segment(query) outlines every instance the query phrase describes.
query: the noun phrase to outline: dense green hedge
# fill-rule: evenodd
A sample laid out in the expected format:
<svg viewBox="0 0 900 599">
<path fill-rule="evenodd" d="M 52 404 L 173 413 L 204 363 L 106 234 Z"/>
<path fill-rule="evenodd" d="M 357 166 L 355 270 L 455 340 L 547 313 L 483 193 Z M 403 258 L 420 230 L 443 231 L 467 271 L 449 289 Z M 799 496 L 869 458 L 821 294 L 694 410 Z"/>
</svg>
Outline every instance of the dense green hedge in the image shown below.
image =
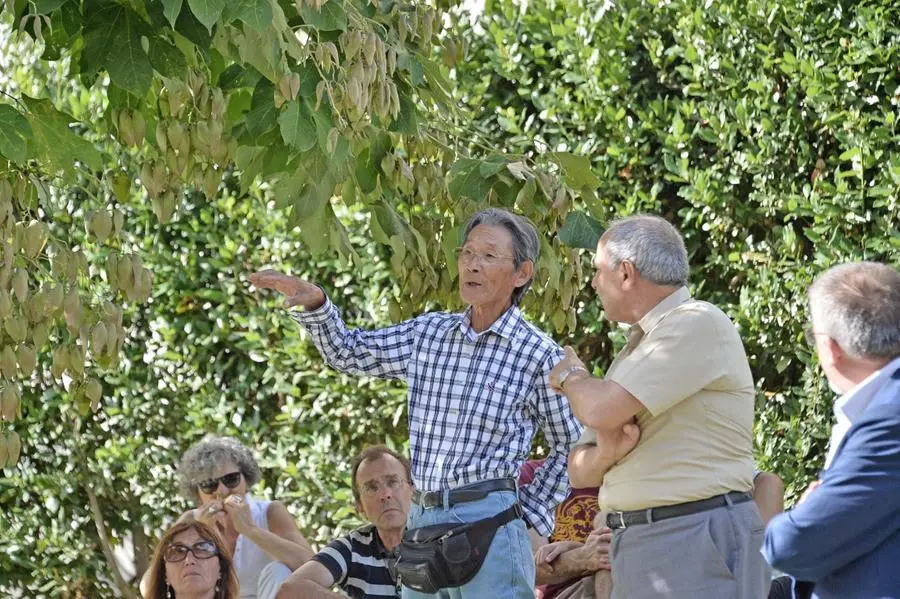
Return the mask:
<svg viewBox="0 0 900 599">
<path fill-rule="evenodd" d="M 900 39 L 900 5 L 890 0 L 860 2 L 755 0 L 740 2 L 674 0 L 667 2 L 628 0 L 602 3 L 583 1 L 518 2 L 495 0 L 478 19 L 461 18 L 455 27 L 469 43 L 469 54 L 454 73 L 459 95 L 476 117 L 484 145 L 498 145 L 513 153 L 537 153 L 562 149 L 589 156 L 601 181 L 596 202 L 583 207 L 600 220 L 638 212 L 663 214 L 683 230 L 691 254 L 693 292 L 727 310 L 741 331 L 758 385 L 756 440 L 760 465 L 784 476 L 793 498 L 818 471 L 831 423 L 832 396 L 800 334 L 806 320 L 805 291 L 813 276 L 834 262 L 866 258 L 900 264 L 900 136 L 898 130 Z M 575 340 L 602 370 L 615 351 L 607 339 L 608 327 L 599 326 L 595 298 L 586 292 Z"/>
</svg>

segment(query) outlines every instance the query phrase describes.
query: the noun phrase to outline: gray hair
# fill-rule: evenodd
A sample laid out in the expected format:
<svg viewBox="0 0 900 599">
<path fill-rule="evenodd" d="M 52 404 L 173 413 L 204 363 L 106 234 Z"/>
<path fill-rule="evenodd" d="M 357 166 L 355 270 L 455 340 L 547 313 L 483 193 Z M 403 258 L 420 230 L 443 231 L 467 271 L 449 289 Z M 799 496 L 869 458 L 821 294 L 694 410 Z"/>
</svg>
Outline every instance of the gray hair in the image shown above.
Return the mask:
<svg viewBox="0 0 900 599">
<path fill-rule="evenodd" d="M 472 230 L 479 225 L 496 226 L 505 228 L 510 234 L 512 238 L 514 267 L 517 271 L 525 262 L 530 261 L 536 265 L 540 250 L 540 241 L 535 226 L 526 218 L 498 208 L 489 208 L 478 212 L 469 219 L 464 229 L 463 244 L 467 239 Z M 514 305 L 518 305 L 525 294 L 532 284 L 534 277 L 533 273 L 531 278 L 525 283 L 514 290 L 511 298 Z"/>
<path fill-rule="evenodd" d="M 260 469 L 250 450 L 235 439 L 228 437 L 207 436 L 187 450 L 180 461 L 178 468 L 178 478 L 179 490 L 182 495 L 195 503 L 199 502 L 198 484 L 204 480 L 211 478 L 216 468 L 229 461 L 234 463 L 242 473 L 248 488 L 260 480 L 261 476 Z"/>
<path fill-rule="evenodd" d="M 631 262 L 635 268 L 645 279 L 657 285 L 683 286 L 687 284 L 688 276 L 688 260 L 686 248 L 682 237 L 676 228 L 663 218 L 649 215 L 637 215 L 613 221 L 601 239 L 610 267 L 615 268 L 624 260 Z"/>
<path fill-rule="evenodd" d="M 808 291 L 811 315 L 818 332 L 828 335 L 849 355 L 859 358 L 892 358 L 900 355 L 900 273 L 889 266 L 873 262 L 856 262 L 834 266 L 818 276 Z"/>
</svg>

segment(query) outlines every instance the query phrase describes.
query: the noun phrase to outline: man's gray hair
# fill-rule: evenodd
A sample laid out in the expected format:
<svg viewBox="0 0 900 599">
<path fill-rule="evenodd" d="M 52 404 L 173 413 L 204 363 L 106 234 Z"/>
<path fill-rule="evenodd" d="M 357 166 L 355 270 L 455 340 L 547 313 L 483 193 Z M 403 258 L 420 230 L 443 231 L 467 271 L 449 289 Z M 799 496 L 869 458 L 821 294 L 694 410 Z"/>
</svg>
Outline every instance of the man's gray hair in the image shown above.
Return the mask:
<svg viewBox="0 0 900 599">
<path fill-rule="evenodd" d="M 472 230 L 479 225 L 496 226 L 505 228 L 510 234 L 512 239 L 514 267 L 517 271 L 525 262 L 530 261 L 536 265 L 540 250 L 540 241 L 535 226 L 526 218 L 498 208 L 489 208 L 478 212 L 471 217 L 465 226 L 463 240 L 463 245 Z M 534 273 L 531 278 L 524 284 L 513 291 L 512 298 L 512 303 L 517 306 L 533 282 Z"/>
<path fill-rule="evenodd" d="M 234 438 L 221 436 L 208 436 L 187 450 L 183 456 L 178 467 L 179 490 L 182 495 L 196 504 L 199 500 L 198 483 L 211 478 L 216 468 L 228 462 L 234 463 L 243 475 L 248 488 L 260 480 L 261 474 L 260 469 L 250 450 Z"/>
<path fill-rule="evenodd" d="M 900 273 L 890 266 L 873 262 L 856 262 L 834 266 L 818 276 L 808 291 L 811 315 L 817 332 L 825 334 L 832 338 L 843 351 L 854 357 L 880 359 L 900 356 Z"/>
<path fill-rule="evenodd" d="M 610 267 L 615 268 L 624 260 L 631 262 L 635 268 L 644 278 L 657 285 L 682 286 L 687 285 L 688 275 L 688 257 L 683 238 L 675 227 L 663 218 L 649 215 L 637 215 L 613 221 L 601 239 Z"/>
</svg>

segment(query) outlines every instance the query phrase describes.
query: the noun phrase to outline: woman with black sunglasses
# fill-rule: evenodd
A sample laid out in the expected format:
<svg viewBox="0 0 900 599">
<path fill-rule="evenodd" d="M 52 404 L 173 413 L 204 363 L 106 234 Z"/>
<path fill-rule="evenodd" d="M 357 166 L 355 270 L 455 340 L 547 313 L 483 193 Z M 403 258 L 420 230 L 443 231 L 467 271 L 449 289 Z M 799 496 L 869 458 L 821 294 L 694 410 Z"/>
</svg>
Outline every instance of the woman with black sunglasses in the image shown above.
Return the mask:
<svg viewBox="0 0 900 599">
<path fill-rule="evenodd" d="M 272 599 L 282 581 L 315 554 L 298 529 L 295 521 L 281 501 L 266 501 L 253 498 L 247 491 L 260 479 L 260 469 L 250 450 L 236 440 L 228 437 L 207 437 L 189 449 L 183 456 L 178 469 L 180 492 L 197 506 L 183 515 L 209 524 L 222 536 L 226 546 L 233 555 L 235 570 L 240 581 L 240 599 Z"/>
<path fill-rule="evenodd" d="M 239 599 L 239 584 L 233 565 L 230 553 L 220 536 L 207 524 L 188 518 L 177 522 L 164 534 L 155 551 L 148 570 L 147 589 L 144 594 L 145 599 Z"/>
</svg>

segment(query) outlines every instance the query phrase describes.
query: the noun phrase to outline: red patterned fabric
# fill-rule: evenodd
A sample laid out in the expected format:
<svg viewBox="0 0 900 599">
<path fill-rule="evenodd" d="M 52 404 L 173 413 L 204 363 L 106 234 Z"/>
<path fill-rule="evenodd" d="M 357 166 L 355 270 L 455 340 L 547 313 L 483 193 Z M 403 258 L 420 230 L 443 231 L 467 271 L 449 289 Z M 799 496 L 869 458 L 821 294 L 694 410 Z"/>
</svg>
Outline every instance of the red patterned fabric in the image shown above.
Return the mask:
<svg viewBox="0 0 900 599">
<path fill-rule="evenodd" d="M 593 522 L 599 510 L 597 497 L 599 489 L 595 487 L 584 489 L 571 489 L 569 494 L 565 500 L 557 506 L 555 526 L 549 542 L 565 541 L 566 540 L 584 542 L 593 529 Z M 536 599 L 553 599 L 564 589 L 578 582 L 578 578 L 568 582 L 537 587 L 536 592 Z M 536 471 L 542 464 L 544 460 L 532 460 L 523 464 L 520 473 L 518 484 L 522 486 L 530 483 Z"/>
</svg>

